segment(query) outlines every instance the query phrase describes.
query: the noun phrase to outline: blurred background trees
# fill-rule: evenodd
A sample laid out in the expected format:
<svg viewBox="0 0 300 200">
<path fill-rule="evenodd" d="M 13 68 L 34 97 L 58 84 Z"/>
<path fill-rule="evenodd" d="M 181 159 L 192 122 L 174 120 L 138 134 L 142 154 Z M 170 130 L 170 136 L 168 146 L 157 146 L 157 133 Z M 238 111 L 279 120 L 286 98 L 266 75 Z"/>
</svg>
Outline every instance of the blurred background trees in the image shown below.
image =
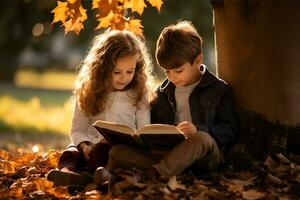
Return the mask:
<svg viewBox="0 0 300 200">
<path fill-rule="evenodd" d="M 89 17 L 84 23 L 85 27 L 78 36 L 73 33 L 65 34 L 63 29 L 59 23 L 52 24 L 54 14 L 50 12 L 57 6 L 57 1 L 23 0 L 0 0 L 0 7 L 1 14 L 0 23 L 0 148 L 7 148 L 11 145 L 16 146 L 24 146 L 29 148 L 37 143 L 42 143 L 45 148 L 55 148 L 60 149 L 65 148 L 69 141 L 68 134 L 71 123 L 72 105 L 70 98 L 77 67 L 85 56 L 93 37 L 104 30 L 95 30 L 99 22 L 93 17 Z M 157 66 L 154 59 L 155 42 L 161 30 L 167 25 L 175 23 L 180 19 L 191 20 L 204 39 L 204 61 L 211 70 L 215 73 L 215 63 L 212 9 L 209 0 L 165 0 L 159 13 L 155 7 L 148 6 L 144 11 L 142 18 L 143 31 L 150 52 L 153 58 L 153 62 L 158 79 L 165 78 L 162 72 Z M 94 15 L 91 5 L 91 0 L 83 0 L 82 5 L 87 11 L 88 16 Z"/>
<path fill-rule="evenodd" d="M 84 23 L 85 27 L 78 37 L 73 33 L 64 34 L 60 24 L 57 23 L 52 26 L 53 14 L 51 12 L 56 5 L 56 1 L 20 0 L 2 0 L 0 3 L 0 10 L 2 14 L 0 22 L 1 31 L 0 34 L 0 52 L 1 56 L 0 63 L 0 81 L 8 81 L 13 84 L 17 70 L 24 69 L 32 69 L 39 72 L 52 69 L 55 69 L 60 71 L 69 70 L 73 71 L 84 57 L 93 37 L 97 34 L 104 30 L 94 30 L 98 23 L 95 18 L 89 17 Z M 205 62 L 213 71 L 215 67 L 212 19 L 212 9 L 208 0 L 199 1 L 189 0 L 166 0 L 162 6 L 160 14 L 154 7 L 149 6 L 144 11 L 142 18 L 147 45 L 153 55 L 155 46 L 155 42 L 162 28 L 181 19 L 191 20 L 204 38 Z M 85 0 L 81 2 L 87 10 L 88 16 L 92 16 L 91 1 Z"/>
</svg>

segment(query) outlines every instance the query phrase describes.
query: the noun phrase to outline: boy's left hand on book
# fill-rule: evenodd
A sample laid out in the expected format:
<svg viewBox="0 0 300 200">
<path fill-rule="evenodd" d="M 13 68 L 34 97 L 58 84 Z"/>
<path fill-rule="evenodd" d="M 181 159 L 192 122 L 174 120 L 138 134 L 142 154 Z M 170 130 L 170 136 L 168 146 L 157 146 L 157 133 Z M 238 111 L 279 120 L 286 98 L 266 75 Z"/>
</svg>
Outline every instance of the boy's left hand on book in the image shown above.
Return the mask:
<svg viewBox="0 0 300 200">
<path fill-rule="evenodd" d="M 196 133 L 197 132 L 197 128 L 196 127 L 193 123 L 186 121 L 179 123 L 176 127 L 184 133 L 185 137 L 189 138 L 190 137 Z"/>
</svg>

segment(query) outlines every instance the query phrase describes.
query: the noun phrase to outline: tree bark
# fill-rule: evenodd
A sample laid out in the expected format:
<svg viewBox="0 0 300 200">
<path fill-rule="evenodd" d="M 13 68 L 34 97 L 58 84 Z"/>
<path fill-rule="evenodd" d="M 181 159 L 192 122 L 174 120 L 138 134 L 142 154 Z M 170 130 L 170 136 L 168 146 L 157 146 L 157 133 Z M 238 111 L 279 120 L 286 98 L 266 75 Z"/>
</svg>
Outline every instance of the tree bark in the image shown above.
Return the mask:
<svg viewBox="0 0 300 200">
<path fill-rule="evenodd" d="M 217 63 L 217 72 L 219 76 L 230 84 L 234 92 L 241 125 L 242 140 L 252 146 L 252 151 L 257 155 L 267 154 L 274 145 L 278 143 L 282 146 L 287 145 L 286 137 L 293 138 L 287 142 L 292 153 L 299 153 L 299 149 L 295 148 L 299 143 L 300 131 L 299 127 L 300 119 L 300 50 L 300 2 L 294 1 L 249 1 L 211 0 L 214 12 L 214 17 Z M 254 149 L 252 142 L 257 143 Z"/>
</svg>

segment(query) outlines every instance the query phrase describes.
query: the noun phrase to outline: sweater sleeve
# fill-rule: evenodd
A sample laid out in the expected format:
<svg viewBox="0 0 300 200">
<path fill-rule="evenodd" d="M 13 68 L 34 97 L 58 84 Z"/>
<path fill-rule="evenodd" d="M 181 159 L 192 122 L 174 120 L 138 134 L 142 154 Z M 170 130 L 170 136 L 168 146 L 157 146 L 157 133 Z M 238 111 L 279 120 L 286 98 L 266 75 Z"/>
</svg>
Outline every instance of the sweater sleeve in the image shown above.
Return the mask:
<svg viewBox="0 0 300 200">
<path fill-rule="evenodd" d="M 150 110 L 149 95 L 145 95 L 141 101 L 141 102 L 138 106 L 136 114 L 136 121 L 137 129 L 139 129 L 145 126 L 146 125 L 150 124 Z"/>
<path fill-rule="evenodd" d="M 91 141 L 87 135 L 88 129 L 90 125 L 90 122 L 89 117 L 86 116 L 84 112 L 78 105 L 77 100 L 75 103 L 73 114 L 71 130 L 71 139 L 73 144 L 77 146 L 78 145 L 82 142 L 87 141 L 87 142 L 91 142 Z"/>
</svg>

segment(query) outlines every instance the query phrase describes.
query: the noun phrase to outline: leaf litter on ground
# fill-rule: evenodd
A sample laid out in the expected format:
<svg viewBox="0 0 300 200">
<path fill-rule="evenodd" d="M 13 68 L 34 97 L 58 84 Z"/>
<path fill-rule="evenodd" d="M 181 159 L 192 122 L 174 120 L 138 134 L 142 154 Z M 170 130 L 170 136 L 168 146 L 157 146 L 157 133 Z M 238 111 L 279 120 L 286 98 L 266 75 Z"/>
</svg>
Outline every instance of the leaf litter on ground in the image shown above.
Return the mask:
<svg viewBox="0 0 300 200">
<path fill-rule="evenodd" d="M 45 175 L 52 169 L 56 167 L 61 152 L 54 150 L 45 153 L 39 152 L 35 152 L 25 149 L 17 149 L 8 151 L 0 150 L 0 199 L 103 199 L 107 200 L 112 199 L 134 199 L 138 200 L 149 199 L 164 199 L 168 200 L 177 199 L 244 199 L 248 200 L 265 199 L 300 199 L 300 167 L 299 162 L 292 162 L 287 157 L 282 154 L 277 154 L 267 157 L 265 162 L 250 169 L 241 171 L 233 170 L 225 170 L 206 176 L 195 176 L 190 173 L 183 173 L 177 176 L 173 176 L 167 181 L 151 181 L 141 182 L 139 179 L 139 171 L 135 170 L 130 171 L 126 170 L 122 170 L 116 171 L 119 181 L 104 190 L 99 189 L 96 185 L 92 183 L 81 189 L 70 192 L 69 188 L 61 186 L 55 187 L 52 182 L 46 180 Z"/>
</svg>

